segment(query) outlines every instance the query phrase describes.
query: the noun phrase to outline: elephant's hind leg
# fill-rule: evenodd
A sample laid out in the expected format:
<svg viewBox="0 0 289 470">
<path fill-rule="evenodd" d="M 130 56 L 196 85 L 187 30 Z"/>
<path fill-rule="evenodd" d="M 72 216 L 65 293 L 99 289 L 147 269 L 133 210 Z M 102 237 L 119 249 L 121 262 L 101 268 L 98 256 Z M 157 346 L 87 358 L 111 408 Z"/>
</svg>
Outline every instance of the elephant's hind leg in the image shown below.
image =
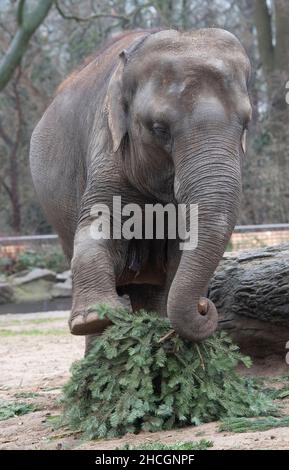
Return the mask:
<svg viewBox="0 0 289 470">
<path fill-rule="evenodd" d="M 144 309 L 148 311 L 152 311 L 157 312 L 161 316 L 166 316 L 167 312 L 167 290 L 164 286 L 160 286 L 145 284 L 133 284 L 128 287 L 127 291 L 129 295 L 133 311 Z"/>
<path fill-rule="evenodd" d="M 85 357 L 88 354 L 95 341 L 101 334 L 102 333 L 97 333 L 99 334 L 95 334 L 87 335 L 85 337 Z"/>
</svg>

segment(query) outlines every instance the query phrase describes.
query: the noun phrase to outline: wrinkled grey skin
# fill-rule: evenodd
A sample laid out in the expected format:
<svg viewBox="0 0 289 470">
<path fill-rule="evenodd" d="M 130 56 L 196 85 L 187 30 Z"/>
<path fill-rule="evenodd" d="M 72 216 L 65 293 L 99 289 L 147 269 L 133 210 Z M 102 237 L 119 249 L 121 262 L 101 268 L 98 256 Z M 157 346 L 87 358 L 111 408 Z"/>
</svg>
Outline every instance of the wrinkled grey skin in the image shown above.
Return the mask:
<svg viewBox="0 0 289 470">
<path fill-rule="evenodd" d="M 186 33 L 169 30 L 155 33 L 143 32 L 129 33 L 104 50 L 99 56 L 64 82 L 33 133 L 30 153 L 32 176 L 38 196 L 47 216 L 59 235 L 65 252 L 72 261 L 73 285 L 73 306 L 69 323 L 72 333 L 88 335 L 99 334 L 107 324 L 107 320 L 99 320 L 96 313 L 88 312 L 89 305 L 104 302 L 112 306 L 120 306 L 117 289 L 129 294 L 134 309 L 142 308 L 153 309 L 169 317 L 172 327 L 183 337 L 197 342 L 211 335 L 217 325 L 217 312 L 212 302 L 202 297 L 208 283 L 222 256 L 235 224 L 240 200 L 241 176 L 240 164 L 243 151 L 244 133 L 251 114 L 247 85 L 250 69 L 249 61 L 240 43 L 232 34 L 220 29 L 204 29 Z M 111 207 L 113 195 L 121 195 L 123 203 L 197 203 L 199 207 L 199 241 L 196 250 L 179 252 L 178 241 L 160 241 L 94 240 L 89 237 L 89 228 L 93 218 L 89 211 L 94 203 L 104 203 Z"/>
</svg>

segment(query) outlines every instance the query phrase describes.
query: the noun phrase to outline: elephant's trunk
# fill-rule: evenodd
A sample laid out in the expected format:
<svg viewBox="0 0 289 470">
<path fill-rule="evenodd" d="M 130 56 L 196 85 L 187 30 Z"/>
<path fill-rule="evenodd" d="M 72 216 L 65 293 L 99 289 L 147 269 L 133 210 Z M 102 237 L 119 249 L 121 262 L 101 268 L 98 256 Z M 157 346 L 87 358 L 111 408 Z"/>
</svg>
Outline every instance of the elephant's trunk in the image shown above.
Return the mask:
<svg viewBox="0 0 289 470">
<path fill-rule="evenodd" d="M 175 147 L 175 194 L 178 203 L 193 204 L 198 204 L 198 244 L 194 250 L 183 251 L 178 268 L 170 289 L 167 308 L 168 316 L 173 327 L 180 336 L 193 341 L 200 341 L 211 335 L 217 327 L 218 315 L 214 304 L 209 300 L 203 297 L 207 285 L 223 254 L 236 222 L 240 197 L 241 178 L 239 152 L 240 132 L 233 128 L 231 134 L 226 128 L 226 135 L 214 126 L 214 132 L 208 133 L 208 127 L 202 132 L 198 131 L 196 138 L 183 137 Z"/>
</svg>

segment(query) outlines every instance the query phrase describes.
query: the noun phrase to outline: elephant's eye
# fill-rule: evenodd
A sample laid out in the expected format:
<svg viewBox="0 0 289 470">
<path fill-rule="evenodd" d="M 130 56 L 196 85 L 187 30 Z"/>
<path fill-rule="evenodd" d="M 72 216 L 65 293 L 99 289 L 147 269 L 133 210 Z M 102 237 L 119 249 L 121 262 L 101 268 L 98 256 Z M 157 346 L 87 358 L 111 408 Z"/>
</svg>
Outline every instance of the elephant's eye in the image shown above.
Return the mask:
<svg viewBox="0 0 289 470">
<path fill-rule="evenodd" d="M 152 130 L 155 135 L 161 139 L 166 141 L 170 139 L 170 132 L 168 128 L 165 124 L 161 123 L 154 123 L 152 127 Z"/>
</svg>

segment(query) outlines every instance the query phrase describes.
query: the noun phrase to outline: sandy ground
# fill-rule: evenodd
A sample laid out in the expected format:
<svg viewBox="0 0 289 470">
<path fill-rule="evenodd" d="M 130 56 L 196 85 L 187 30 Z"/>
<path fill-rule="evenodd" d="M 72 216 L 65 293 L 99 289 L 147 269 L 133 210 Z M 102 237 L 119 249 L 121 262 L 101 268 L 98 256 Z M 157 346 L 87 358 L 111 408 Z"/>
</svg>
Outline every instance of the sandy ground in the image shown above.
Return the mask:
<svg viewBox="0 0 289 470">
<path fill-rule="evenodd" d="M 17 400 L 37 405 L 39 410 L 19 417 L 14 417 L 0 422 L 0 449 L 89 449 L 94 450 L 118 448 L 125 443 L 141 443 L 156 440 L 169 443 L 205 439 L 213 441 L 213 449 L 289 449 L 289 428 L 276 428 L 263 432 L 252 432 L 240 434 L 228 433 L 217 432 L 218 423 L 211 423 L 175 431 L 169 431 L 158 433 L 141 433 L 137 435 L 127 435 L 120 439 L 83 442 L 79 435 L 75 435 L 66 429 L 54 429 L 52 420 L 62 412 L 58 402 L 62 385 L 68 380 L 71 363 L 82 357 L 84 348 L 84 338 L 69 335 L 67 324 L 68 312 L 48 312 L 39 314 L 10 314 L 0 316 L 0 400 Z M 272 358 L 254 365 L 249 374 L 269 375 L 289 373 L 289 367 L 281 359 Z M 289 415 L 289 400 L 282 400 Z M 32 397 L 20 398 L 28 392 L 34 392 Z"/>
</svg>

